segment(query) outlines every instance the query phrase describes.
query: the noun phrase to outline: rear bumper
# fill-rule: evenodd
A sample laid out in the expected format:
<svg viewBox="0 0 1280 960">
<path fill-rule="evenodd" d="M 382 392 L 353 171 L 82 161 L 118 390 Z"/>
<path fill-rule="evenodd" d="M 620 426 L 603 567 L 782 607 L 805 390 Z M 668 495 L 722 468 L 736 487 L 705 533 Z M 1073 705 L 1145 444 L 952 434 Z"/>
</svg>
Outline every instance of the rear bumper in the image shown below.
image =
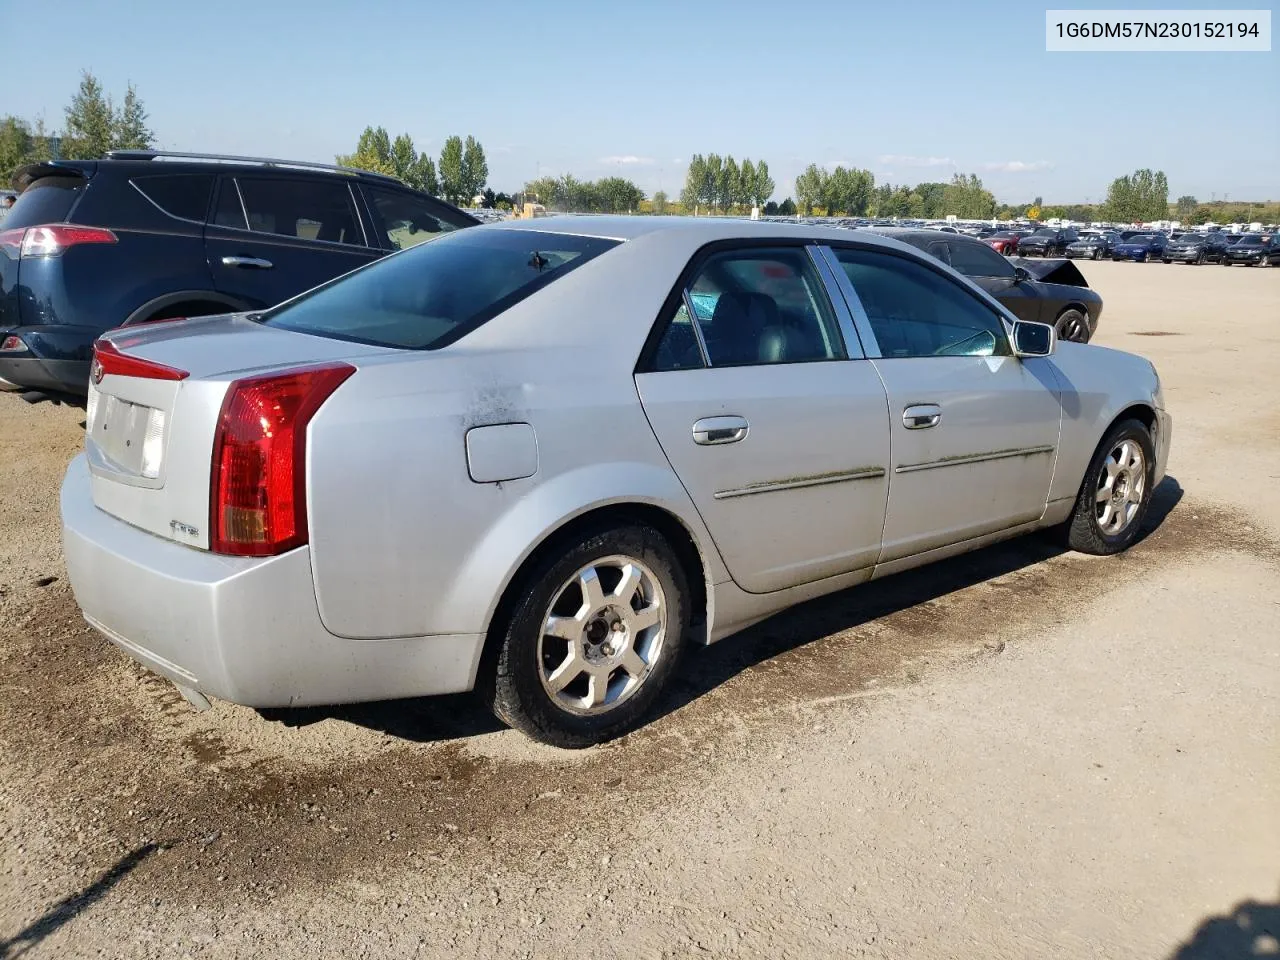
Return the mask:
<svg viewBox="0 0 1280 960">
<path fill-rule="evenodd" d="M 308 546 L 269 559 L 225 557 L 173 543 L 133 527 L 96 508 L 92 500 L 87 462 L 82 454 L 70 464 L 60 493 L 64 551 L 71 587 L 87 621 L 133 659 L 176 682 L 210 696 L 254 707 L 322 705 L 458 692 L 472 689 L 484 638 L 481 633 L 382 640 L 348 640 L 329 633 L 318 617 Z"/>
<path fill-rule="evenodd" d="M 11 334 L 22 338 L 23 350 L 0 352 L 0 379 L 22 389 L 46 391 L 83 397 L 87 392 L 88 379 L 94 342 L 101 332 L 95 329 L 68 325 L 47 325 L 43 326 L 23 326 L 0 329 L 0 338 Z"/>
</svg>

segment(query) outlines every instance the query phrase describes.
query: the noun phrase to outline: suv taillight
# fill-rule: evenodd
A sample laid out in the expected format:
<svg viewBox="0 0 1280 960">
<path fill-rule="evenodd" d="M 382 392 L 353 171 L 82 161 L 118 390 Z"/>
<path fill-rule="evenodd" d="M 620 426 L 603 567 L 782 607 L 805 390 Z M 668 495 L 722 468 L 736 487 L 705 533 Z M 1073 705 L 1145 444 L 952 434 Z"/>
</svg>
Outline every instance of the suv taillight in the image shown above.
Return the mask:
<svg viewBox="0 0 1280 960">
<path fill-rule="evenodd" d="M 356 369 L 348 364 L 335 363 L 238 380 L 230 385 L 222 406 L 213 445 L 210 516 L 210 550 L 220 553 L 245 556 L 269 556 L 287 551 L 308 542 L 305 481 L 306 433 L 309 421 L 324 402 Z"/>
<path fill-rule="evenodd" d="M 110 230 L 104 228 L 66 224 L 49 224 L 22 228 L 17 228 L 0 232 L 0 249 L 5 249 L 13 258 L 32 257 L 56 257 L 72 246 L 84 244 L 113 244 L 118 242 L 117 236 Z"/>
</svg>

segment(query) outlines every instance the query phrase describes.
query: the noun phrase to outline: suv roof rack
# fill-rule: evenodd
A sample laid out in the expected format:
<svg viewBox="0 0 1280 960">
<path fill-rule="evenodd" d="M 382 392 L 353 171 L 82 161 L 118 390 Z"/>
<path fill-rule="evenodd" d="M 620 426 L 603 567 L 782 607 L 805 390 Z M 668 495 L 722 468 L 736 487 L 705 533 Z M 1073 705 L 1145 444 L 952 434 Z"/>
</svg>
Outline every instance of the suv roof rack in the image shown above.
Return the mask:
<svg viewBox="0 0 1280 960">
<path fill-rule="evenodd" d="M 295 161 L 271 158 L 192 152 L 141 150 L 126 149 L 107 151 L 107 159 L 139 160 L 172 159 L 250 164 L 288 168 L 322 170 L 401 183 L 395 176 L 345 166 L 307 161 Z"/>
</svg>

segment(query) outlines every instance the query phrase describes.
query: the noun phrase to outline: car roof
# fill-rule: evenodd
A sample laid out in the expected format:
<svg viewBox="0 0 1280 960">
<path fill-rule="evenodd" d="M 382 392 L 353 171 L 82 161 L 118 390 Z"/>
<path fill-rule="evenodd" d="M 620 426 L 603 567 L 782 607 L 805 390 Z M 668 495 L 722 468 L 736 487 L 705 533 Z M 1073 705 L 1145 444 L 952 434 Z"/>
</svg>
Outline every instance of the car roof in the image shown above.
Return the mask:
<svg viewBox="0 0 1280 960">
<path fill-rule="evenodd" d="M 626 241 L 649 235 L 663 233 L 679 234 L 683 241 L 699 244 L 725 240 L 761 238 L 840 242 L 861 241 L 895 248 L 897 244 L 877 232 L 861 229 L 855 231 L 840 227 L 723 217 L 633 216 L 598 216 L 564 215 L 503 221 L 482 226 L 486 230 L 521 230 L 545 233 L 574 235 Z"/>
<path fill-rule="evenodd" d="M 986 245 L 981 239 L 966 234 L 945 232 L 936 230 L 903 228 L 873 228 L 871 232 L 887 237 L 900 240 L 913 245 L 919 242 L 943 240 L 953 241 L 959 238 L 961 242 L 968 242 Z"/>
</svg>

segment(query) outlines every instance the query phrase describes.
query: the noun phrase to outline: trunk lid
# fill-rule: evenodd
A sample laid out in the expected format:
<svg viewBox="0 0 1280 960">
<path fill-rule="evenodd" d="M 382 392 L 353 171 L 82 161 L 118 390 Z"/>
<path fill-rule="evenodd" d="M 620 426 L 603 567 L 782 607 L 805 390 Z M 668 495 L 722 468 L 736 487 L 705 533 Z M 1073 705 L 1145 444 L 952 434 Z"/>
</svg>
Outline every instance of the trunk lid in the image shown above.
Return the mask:
<svg viewBox="0 0 1280 960">
<path fill-rule="evenodd" d="M 204 549 L 209 547 L 210 486 L 214 438 L 224 398 L 231 381 L 254 374 L 340 359 L 357 366 L 360 360 L 399 352 L 262 326 L 240 314 L 122 328 L 103 336 L 112 354 L 94 362 L 89 384 L 86 420 L 86 450 L 95 505 L 117 518 L 165 538 Z"/>
</svg>

